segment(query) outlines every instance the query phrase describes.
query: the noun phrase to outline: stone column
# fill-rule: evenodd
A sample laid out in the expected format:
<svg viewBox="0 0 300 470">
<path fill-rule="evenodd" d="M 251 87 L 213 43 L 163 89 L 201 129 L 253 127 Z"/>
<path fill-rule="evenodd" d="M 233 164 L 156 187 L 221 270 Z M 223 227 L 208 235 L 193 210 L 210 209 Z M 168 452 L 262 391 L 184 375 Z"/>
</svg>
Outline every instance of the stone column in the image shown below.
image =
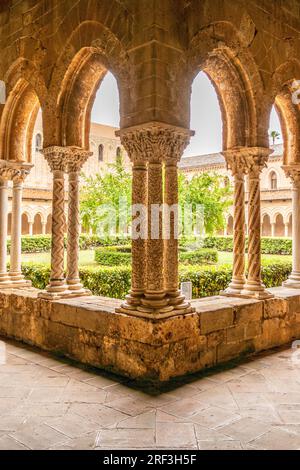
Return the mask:
<svg viewBox="0 0 300 470">
<path fill-rule="evenodd" d="M 21 248 L 22 226 L 22 194 L 24 181 L 27 176 L 32 165 L 20 164 L 16 163 L 13 170 L 12 181 L 13 181 L 12 198 L 12 216 L 11 237 L 10 260 L 10 269 L 9 274 L 12 285 L 17 287 L 30 286 L 31 282 L 24 279 L 21 269 Z"/>
<path fill-rule="evenodd" d="M 285 234 L 285 238 L 289 237 L 289 223 L 285 223 L 285 230 L 284 228 Z"/>
<path fill-rule="evenodd" d="M 223 153 L 227 164 L 227 168 L 231 170 L 234 178 L 234 204 L 233 227 L 233 273 L 232 280 L 227 289 L 221 294 L 226 295 L 239 295 L 243 289 L 246 281 L 245 274 L 245 242 L 246 238 L 245 217 L 245 175 L 247 171 L 247 164 L 245 150 L 243 149 L 232 149 Z"/>
<path fill-rule="evenodd" d="M 191 132 L 185 129 L 178 128 L 164 124 L 154 122 L 123 130 L 118 133 L 125 148 L 133 163 L 133 203 L 145 207 L 144 216 L 147 220 L 145 239 L 133 240 L 132 251 L 132 286 L 131 291 L 124 304 L 117 311 L 150 318 L 161 318 L 193 311 L 189 303 L 185 301 L 178 288 L 178 259 L 177 238 L 173 236 L 165 241 L 165 221 L 169 213 L 164 204 L 169 205 L 176 204 L 178 196 L 177 179 L 177 163 L 189 139 Z M 165 169 L 165 189 L 163 185 L 163 173 Z M 171 216 L 171 227 L 174 226 L 174 220 Z M 136 226 L 134 217 L 132 227 Z"/>
<path fill-rule="evenodd" d="M 79 199 L 79 174 L 84 164 L 92 154 L 92 153 L 76 147 L 70 147 L 71 154 L 70 152 L 67 168 L 69 179 L 69 190 L 68 213 L 68 225 L 67 248 L 67 283 L 71 296 L 78 296 L 91 295 L 91 292 L 83 287 L 80 281 L 79 274 L 79 250 L 80 222 Z"/>
<path fill-rule="evenodd" d="M 45 235 L 46 233 L 46 227 L 47 223 L 43 222 L 42 223 L 42 235 Z"/>
<path fill-rule="evenodd" d="M 0 167 L 0 289 L 10 286 L 10 280 L 7 271 L 7 240 L 8 218 L 8 178 L 7 169 L 4 167 Z"/>
<path fill-rule="evenodd" d="M 284 166 L 283 167 L 287 176 L 291 178 L 292 182 L 292 272 L 287 280 L 282 285 L 286 287 L 300 289 L 300 165 L 295 163 L 294 165 Z"/>
<path fill-rule="evenodd" d="M 273 237 L 274 239 L 275 235 L 275 229 L 276 225 L 273 221 L 273 223 L 271 223 L 271 237 Z"/>
<path fill-rule="evenodd" d="M 264 148 L 251 147 L 246 150 L 248 154 L 247 158 L 249 181 L 248 221 L 248 277 L 244 288 L 241 293 L 246 296 L 262 299 L 273 297 L 271 293 L 266 290 L 261 280 L 261 218 L 260 195 L 260 173 L 265 166 L 269 155 L 272 151 L 270 149 Z"/>
<path fill-rule="evenodd" d="M 32 236 L 33 234 L 33 222 L 29 222 L 29 235 Z"/>
<path fill-rule="evenodd" d="M 64 239 L 65 217 L 65 180 L 64 176 L 67 169 L 69 154 L 69 149 L 65 147 L 49 147 L 43 150 L 44 156 L 48 163 L 52 173 L 53 177 L 52 215 L 52 227 L 51 258 L 51 267 L 50 282 L 45 291 L 40 293 L 39 296 L 46 299 L 53 300 L 68 296 L 70 293 L 67 286 L 64 273 Z"/>
</svg>

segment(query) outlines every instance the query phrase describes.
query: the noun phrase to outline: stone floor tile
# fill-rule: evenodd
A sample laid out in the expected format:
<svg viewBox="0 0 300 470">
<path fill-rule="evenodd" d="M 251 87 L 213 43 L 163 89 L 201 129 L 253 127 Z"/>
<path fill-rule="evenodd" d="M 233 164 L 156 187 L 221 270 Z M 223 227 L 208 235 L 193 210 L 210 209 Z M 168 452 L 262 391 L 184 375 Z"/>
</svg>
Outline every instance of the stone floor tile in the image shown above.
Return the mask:
<svg viewBox="0 0 300 470">
<path fill-rule="evenodd" d="M 101 405 L 81 403 L 78 403 L 70 405 L 69 412 L 73 413 L 73 412 L 90 420 L 96 424 L 101 427 L 117 427 L 118 423 L 125 419 L 129 417 L 129 415 L 108 407 Z"/>
<path fill-rule="evenodd" d="M 97 430 L 97 425 L 94 423 L 76 414 L 66 413 L 63 417 L 46 419 L 45 424 L 70 438 L 77 438 L 80 436 Z"/>
<path fill-rule="evenodd" d="M 171 449 L 186 447 L 192 447 L 197 448 L 196 437 L 194 427 L 191 423 L 178 423 L 175 428 L 173 423 L 167 423 L 157 422 L 156 429 L 156 444 L 158 447 L 173 448 Z"/>
<path fill-rule="evenodd" d="M 256 420 L 252 418 L 241 418 L 241 419 L 223 427 L 219 430 L 223 433 L 229 436 L 234 440 L 238 440 L 244 443 L 247 443 L 267 432 L 271 429 L 271 424 L 261 422 Z"/>
<path fill-rule="evenodd" d="M 156 411 L 153 410 L 136 416 L 127 418 L 122 421 L 118 422 L 117 428 L 140 429 L 155 429 L 156 419 Z"/>
<path fill-rule="evenodd" d="M 206 427 L 214 429 L 223 426 L 239 419 L 240 417 L 239 415 L 224 409 L 211 406 L 199 413 L 191 417 L 191 419 L 194 423 L 202 425 Z"/>
<path fill-rule="evenodd" d="M 106 406 L 115 410 L 120 411 L 129 415 L 134 416 L 145 412 L 150 410 L 151 406 L 143 401 L 143 400 L 136 399 L 129 397 L 123 397 L 125 398 L 120 398 L 118 399 L 105 404 Z"/>
<path fill-rule="evenodd" d="M 160 410 L 180 418 L 189 418 L 197 414 L 201 411 L 209 407 L 209 405 L 194 399 L 186 399 L 179 400 L 171 403 L 160 408 Z"/>
<path fill-rule="evenodd" d="M 263 450 L 300 450 L 300 437 L 299 435 L 279 428 L 273 427 L 270 431 L 258 438 L 250 442 L 250 445 L 256 449 Z"/>
<path fill-rule="evenodd" d="M 234 411 L 238 411 L 238 406 L 233 395 L 228 388 L 227 385 L 220 385 L 212 390 L 214 391 L 208 390 L 200 393 L 193 397 L 204 404 L 208 404 L 212 406 L 217 406 L 229 410 Z"/>
<path fill-rule="evenodd" d="M 240 441 L 227 441 L 223 440 L 223 441 L 218 440 L 216 441 L 198 441 L 198 444 L 199 450 L 244 450 Z"/>
<path fill-rule="evenodd" d="M 10 438 L 11 437 L 27 447 L 34 450 L 41 450 L 46 449 L 52 446 L 57 444 L 62 443 L 67 440 L 67 436 L 44 424 L 32 429 L 25 424 L 19 430 L 15 432 L 10 434 Z"/>
<path fill-rule="evenodd" d="M 233 438 L 223 433 L 223 429 L 217 430 L 207 428 L 198 424 L 195 424 L 195 429 L 196 437 L 198 441 L 215 441 L 222 440 L 220 441 L 227 440 L 233 440 Z"/>
<path fill-rule="evenodd" d="M 7 435 L 5 435 L 0 437 L 0 450 L 14 450 L 12 451 L 19 450 L 29 450 L 29 448 L 17 441 L 13 438 Z"/>
<path fill-rule="evenodd" d="M 121 429 L 118 428 L 114 429 L 107 429 L 99 431 L 96 440 L 96 447 L 100 448 L 110 446 L 119 448 L 120 449 L 131 449 L 151 446 L 155 446 L 155 437 L 154 430 L 148 429 Z"/>
</svg>

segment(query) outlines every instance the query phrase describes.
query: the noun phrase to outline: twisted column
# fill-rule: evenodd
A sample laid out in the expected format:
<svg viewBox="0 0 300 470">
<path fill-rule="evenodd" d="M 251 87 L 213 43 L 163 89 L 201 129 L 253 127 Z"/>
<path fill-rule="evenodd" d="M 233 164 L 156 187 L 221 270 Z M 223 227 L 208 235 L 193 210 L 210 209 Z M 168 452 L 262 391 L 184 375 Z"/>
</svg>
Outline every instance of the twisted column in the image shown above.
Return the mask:
<svg viewBox="0 0 300 470">
<path fill-rule="evenodd" d="M 292 272 L 287 280 L 282 285 L 286 287 L 300 289 L 300 165 L 295 163 L 295 165 L 285 166 L 283 168 L 286 174 L 292 181 Z"/>
<path fill-rule="evenodd" d="M 51 271 L 49 284 L 44 292 L 40 293 L 40 297 L 53 300 L 70 295 L 69 294 L 64 274 L 64 238 L 65 216 L 64 208 L 65 206 L 65 181 L 64 177 L 67 167 L 69 155 L 69 149 L 62 147 L 49 147 L 43 150 L 44 156 L 48 163 L 52 173 L 53 177 L 52 215 L 52 230 L 51 253 Z"/>
<path fill-rule="evenodd" d="M 245 222 L 245 182 L 244 178 L 247 170 L 247 163 L 244 149 L 235 149 L 224 152 L 223 154 L 226 160 L 227 166 L 232 172 L 234 179 L 234 206 L 233 229 L 233 273 L 232 280 L 227 289 L 221 294 L 226 295 L 239 295 L 243 289 L 246 281 L 245 274 L 245 241 L 246 237 Z"/>
<path fill-rule="evenodd" d="M 32 165 L 29 165 L 16 163 L 12 168 L 12 179 L 13 183 L 12 198 L 12 217 L 11 236 L 10 259 L 10 266 L 9 275 L 11 284 L 16 287 L 22 287 L 31 285 L 30 281 L 25 280 L 21 270 L 21 248 L 22 226 L 22 198 L 23 184 L 25 179 L 29 173 Z"/>
<path fill-rule="evenodd" d="M 8 218 L 8 176 L 6 167 L 0 167 L 0 289 L 4 287 L 10 287 L 10 280 L 7 271 L 7 240 Z"/>
<path fill-rule="evenodd" d="M 261 280 L 261 218 L 260 195 L 260 174 L 267 161 L 268 157 L 271 152 L 269 149 L 252 147 L 253 148 L 248 148 L 248 155 L 247 159 L 248 165 L 249 190 L 248 213 L 248 277 L 244 288 L 241 293 L 246 296 L 262 299 L 272 297 L 273 295 L 267 291 Z"/>
<path fill-rule="evenodd" d="M 175 127 L 164 124 L 152 122 L 147 124 L 119 131 L 122 143 L 133 163 L 133 202 L 145 207 L 144 214 L 147 219 L 145 239 L 141 238 L 133 241 L 132 250 L 132 285 L 130 294 L 126 297 L 126 301 L 117 311 L 150 318 L 162 318 L 192 311 L 190 304 L 186 302 L 178 289 L 178 244 L 175 227 L 177 206 L 174 214 L 170 209 L 172 205 L 177 205 L 178 194 L 177 179 L 177 164 L 190 137 L 191 132 L 185 129 Z M 165 233 L 165 223 L 170 214 L 170 237 L 166 240 Z M 165 176 L 165 186 L 163 186 L 163 176 Z"/>
<path fill-rule="evenodd" d="M 67 254 L 67 285 L 72 296 L 78 296 L 89 295 L 91 294 L 89 290 L 83 288 L 79 276 L 79 250 L 80 224 L 79 201 L 79 174 L 82 167 L 92 153 L 75 147 L 70 147 L 71 152 L 68 159 L 67 168 L 69 179 L 68 221 Z"/>
</svg>

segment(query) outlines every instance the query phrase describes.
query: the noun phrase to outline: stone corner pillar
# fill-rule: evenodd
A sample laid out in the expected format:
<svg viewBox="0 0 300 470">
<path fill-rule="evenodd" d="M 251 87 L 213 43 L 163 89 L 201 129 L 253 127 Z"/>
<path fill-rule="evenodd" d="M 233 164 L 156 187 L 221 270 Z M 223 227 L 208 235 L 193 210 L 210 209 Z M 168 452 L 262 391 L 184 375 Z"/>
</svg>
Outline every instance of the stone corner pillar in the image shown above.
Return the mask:
<svg viewBox="0 0 300 470">
<path fill-rule="evenodd" d="M 68 221 L 67 244 L 67 285 L 70 293 L 73 297 L 91 295 L 91 292 L 83 287 L 80 281 L 79 274 L 79 252 L 80 248 L 79 244 L 80 230 L 80 219 L 79 196 L 79 180 L 80 172 L 84 164 L 93 153 L 76 147 L 70 147 L 70 152 L 67 165 L 67 172 L 69 177 L 68 206 Z"/>
<path fill-rule="evenodd" d="M 65 218 L 65 173 L 67 168 L 70 151 L 68 147 L 53 146 L 43 149 L 42 153 L 48 163 L 53 176 L 52 218 L 52 228 L 51 232 L 52 236 L 51 247 L 51 268 L 50 281 L 45 291 L 39 292 L 39 297 L 51 300 L 55 300 L 66 297 L 70 294 L 66 283 L 64 271 L 64 240 Z"/>
<path fill-rule="evenodd" d="M 248 275 L 246 283 L 241 293 L 244 296 L 264 300 L 262 299 L 272 298 L 274 295 L 267 291 L 261 280 L 261 212 L 260 189 L 260 173 L 265 166 L 272 149 L 257 147 L 249 147 L 247 151 L 248 177 L 249 185 L 248 212 Z"/>
<path fill-rule="evenodd" d="M 124 303 L 116 311 L 146 318 L 158 319 L 193 312 L 192 308 L 178 289 L 178 241 L 177 237 L 178 201 L 178 175 L 177 164 L 185 147 L 188 143 L 191 135 L 190 130 L 156 122 L 152 122 L 118 131 L 122 143 L 133 164 L 132 201 L 132 281 L 131 290 Z M 169 222 L 170 236 L 166 237 L 165 227 Z"/>
<path fill-rule="evenodd" d="M 283 284 L 284 287 L 300 289 L 300 164 L 294 164 L 290 165 L 282 166 L 287 176 L 291 179 L 292 183 L 292 272 L 287 280 Z"/>
<path fill-rule="evenodd" d="M 231 282 L 226 290 L 220 293 L 221 295 L 232 296 L 240 295 L 246 283 L 245 270 L 245 242 L 246 238 L 245 217 L 245 176 L 247 172 L 247 149 L 243 148 L 229 149 L 223 153 L 226 161 L 227 167 L 231 171 L 234 178 L 234 203 L 233 226 L 233 274 Z"/>
</svg>

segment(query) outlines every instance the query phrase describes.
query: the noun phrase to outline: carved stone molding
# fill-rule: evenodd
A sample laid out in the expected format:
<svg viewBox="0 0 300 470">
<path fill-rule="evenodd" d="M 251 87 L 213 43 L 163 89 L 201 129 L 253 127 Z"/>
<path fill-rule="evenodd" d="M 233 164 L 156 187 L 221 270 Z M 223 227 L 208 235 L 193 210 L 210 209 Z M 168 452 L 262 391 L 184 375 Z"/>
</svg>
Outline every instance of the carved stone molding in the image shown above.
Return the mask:
<svg viewBox="0 0 300 470">
<path fill-rule="evenodd" d="M 93 152 L 88 151 L 78 147 L 69 147 L 69 151 L 70 151 L 68 158 L 67 166 L 67 170 L 69 173 L 72 172 L 78 172 L 82 169 L 83 165 L 87 162 L 88 158 L 92 156 Z"/>
<path fill-rule="evenodd" d="M 151 122 L 146 124 L 129 128 L 122 129 L 115 134 L 120 137 L 122 144 L 126 150 L 132 162 L 137 162 L 145 160 L 151 163 L 160 163 L 165 162 L 168 164 L 179 161 L 185 148 L 189 144 L 190 138 L 194 133 L 188 129 L 178 127 L 156 122 Z"/>
<path fill-rule="evenodd" d="M 300 165 L 295 164 L 293 165 L 286 165 L 282 166 L 282 168 L 284 171 L 287 177 L 291 178 L 294 184 L 300 185 Z"/>
<path fill-rule="evenodd" d="M 51 171 L 61 171 L 66 172 L 67 170 L 67 166 L 69 161 L 70 149 L 69 147 L 52 146 L 50 147 L 44 148 L 41 152 L 43 153 L 44 157 L 49 165 Z"/>
</svg>

